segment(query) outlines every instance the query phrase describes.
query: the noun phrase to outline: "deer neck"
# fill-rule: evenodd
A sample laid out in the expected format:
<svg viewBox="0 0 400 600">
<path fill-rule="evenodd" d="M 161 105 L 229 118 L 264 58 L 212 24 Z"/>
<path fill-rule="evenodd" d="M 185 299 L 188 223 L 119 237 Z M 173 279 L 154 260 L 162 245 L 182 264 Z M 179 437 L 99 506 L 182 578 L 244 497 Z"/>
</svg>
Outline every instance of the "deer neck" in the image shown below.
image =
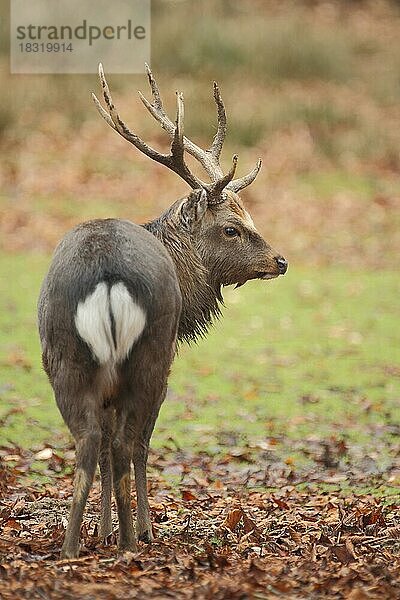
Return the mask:
<svg viewBox="0 0 400 600">
<path fill-rule="evenodd" d="M 206 334 L 208 329 L 221 314 L 220 305 L 223 301 L 219 285 L 215 286 L 210 282 L 209 273 L 203 263 L 189 234 L 184 232 L 176 226 L 171 213 L 167 211 L 163 216 L 142 226 L 149 230 L 166 248 L 174 263 L 180 287 L 182 298 L 182 309 L 178 331 L 178 339 L 189 343 Z"/>
</svg>

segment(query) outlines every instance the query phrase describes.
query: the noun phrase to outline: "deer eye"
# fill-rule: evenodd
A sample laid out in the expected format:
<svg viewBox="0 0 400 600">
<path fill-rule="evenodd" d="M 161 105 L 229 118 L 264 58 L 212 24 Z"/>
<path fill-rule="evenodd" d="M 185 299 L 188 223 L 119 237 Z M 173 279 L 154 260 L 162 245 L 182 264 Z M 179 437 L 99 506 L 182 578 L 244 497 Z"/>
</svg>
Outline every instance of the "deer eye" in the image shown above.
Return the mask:
<svg viewBox="0 0 400 600">
<path fill-rule="evenodd" d="M 224 227 L 224 232 L 228 237 L 232 237 L 239 236 L 240 234 L 239 232 L 236 228 L 228 226 L 230 227 Z"/>
</svg>

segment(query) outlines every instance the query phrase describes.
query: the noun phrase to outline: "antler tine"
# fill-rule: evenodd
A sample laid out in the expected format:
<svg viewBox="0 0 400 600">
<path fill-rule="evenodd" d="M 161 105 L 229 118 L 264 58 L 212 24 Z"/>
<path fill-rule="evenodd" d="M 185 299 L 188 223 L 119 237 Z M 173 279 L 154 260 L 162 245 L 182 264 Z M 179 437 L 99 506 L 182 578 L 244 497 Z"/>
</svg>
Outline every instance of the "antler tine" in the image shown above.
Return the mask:
<svg viewBox="0 0 400 600">
<path fill-rule="evenodd" d="M 252 183 L 258 174 L 261 168 L 262 164 L 262 160 L 258 159 L 257 163 L 253 170 L 246 175 L 241 178 L 236 179 L 227 184 L 227 189 L 228 189 L 234 192 L 238 192 Z"/>
<path fill-rule="evenodd" d="M 213 204 L 217 204 L 223 201 L 223 198 L 221 198 L 221 193 L 225 187 L 229 187 L 229 183 L 233 179 L 236 169 L 238 160 L 238 156 L 236 153 L 232 158 L 232 166 L 229 172 L 225 176 L 221 178 L 210 186 L 208 192 L 210 197 L 215 199 L 212 202 L 212 200 L 208 203 Z"/>
<path fill-rule="evenodd" d="M 170 154 L 164 154 L 157 151 L 144 142 L 142 139 L 129 129 L 119 116 L 112 99 L 108 84 L 105 77 L 101 62 L 99 65 L 99 76 L 102 87 L 104 100 L 108 109 L 108 113 L 101 105 L 96 96 L 92 94 L 93 100 L 100 114 L 110 126 L 142 152 L 154 160 L 168 167 L 179 175 L 194 189 L 208 187 L 192 174 L 183 159 L 183 100 L 182 96 L 178 94 L 178 102 L 176 126 L 173 125 L 174 133 Z"/>
<path fill-rule="evenodd" d="M 177 92 L 177 107 L 176 120 L 174 130 L 174 134 L 171 146 L 170 163 L 170 167 L 189 183 L 193 189 L 202 188 L 207 188 L 207 185 L 195 176 L 189 169 L 184 160 L 184 104 L 183 95 L 181 92 Z"/>
<path fill-rule="evenodd" d="M 158 152 L 145 143 L 139 136 L 129 130 L 129 129 L 119 116 L 113 103 L 109 88 L 103 70 L 101 62 L 99 65 L 99 77 L 101 82 L 104 100 L 110 113 L 108 113 L 104 110 L 96 96 L 92 93 L 92 97 L 100 114 L 110 126 L 122 136 L 138 148 L 142 152 L 154 160 L 163 164 L 167 164 L 168 155 L 162 154 Z"/>
<path fill-rule="evenodd" d="M 155 105 L 164 115 L 165 113 L 161 97 L 158 86 L 150 68 L 148 64 L 146 63 L 145 62 L 145 67 L 149 82 L 154 100 Z"/>
<path fill-rule="evenodd" d="M 182 160 L 184 153 L 183 133 L 184 121 L 184 104 L 183 95 L 180 91 L 176 93 L 177 105 L 177 110 L 175 127 L 174 134 L 171 147 L 171 154 Z"/>
<path fill-rule="evenodd" d="M 91 95 L 97 109 L 99 113 L 106 122 L 115 130 L 116 130 L 115 126 L 109 114 L 105 111 L 100 102 L 94 93 L 92 91 Z"/>
<path fill-rule="evenodd" d="M 204 150 L 184 136 L 184 105 L 182 93 L 177 93 L 177 111 L 175 124 L 172 122 L 165 112 L 158 86 L 147 64 L 146 69 L 153 98 L 152 104 L 139 92 L 140 99 L 151 114 L 172 137 L 171 149 L 169 155 L 158 152 L 141 139 L 138 135 L 131 131 L 120 117 L 113 102 L 101 63 L 99 63 L 99 76 L 102 87 L 104 100 L 108 111 L 103 108 L 96 96 L 92 93 L 92 98 L 99 113 L 110 126 L 142 152 L 153 160 L 166 166 L 175 172 L 181 177 L 194 189 L 202 188 L 206 190 L 210 203 L 214 204 L 221 200 L 221 193 L 224 188 L 237 192 L 252 183 L 261 168 L 261 160 L 259 160 L 255 168 L 244 177 L 233 180 L 237 164 L 237 155 L 233 156 L 231 169 L 225 176 L 219 164 L 219 160 L 226 133 L 226 113 L 218 86 L 214 81 L 214 99 L 217 106 L 218 128 L 210 149 Z M 212 179 L 212 183 L 205 183 L 191 172 L 184 159 L 185 150 L 199 161 Z"/>
<path fill-rule="evenodd" d="M 211 146 L 208 151 L 216 160 L 219 167 L 219 159 L 225 139 L 227 127 L 227 121 L 225 108 L 220 92 L 217 82 L 214 81 L 213 85 L 214 93 L 214 99 L 217 106 L 217 116 L 218 122 L 217 131 L 214 138 Z"/>
<path fill-rule="evenodd" d="M 150 103 L 140 91 L 139 97 L 146 108 L 160 125 L 166 131 L 172 136 L 175 131 L 175 125 L 165 112 L 162 101 L 159 89 L 155 79 L 148 65 L 146 65 L 146 70 L 154 102 Z M 223 173 L 219 164 L 218 160 L 215 160 L 215 155 L 209 151 L 204 150 L 197 145 L 184 135 L 183 141 L 185 150 L 200 162 L 213 182 L 217 181 L 220 177 L 223 177 Z M 218 127 L 217 135 L 219 130 Z"/>
<path fill-rule="evenodd" d="M 145 62 L 145 66 L 153 98 L 153 105 L 148 101 L 140 91 L 138 91 L 139 97 L 146 108 L 152 115 L 170 135 L 174 135 L 175 128 L 174 124 L 168 117 L 165 112 L 158 86 L 155 80 L 148 64 Z"/>
</svg>

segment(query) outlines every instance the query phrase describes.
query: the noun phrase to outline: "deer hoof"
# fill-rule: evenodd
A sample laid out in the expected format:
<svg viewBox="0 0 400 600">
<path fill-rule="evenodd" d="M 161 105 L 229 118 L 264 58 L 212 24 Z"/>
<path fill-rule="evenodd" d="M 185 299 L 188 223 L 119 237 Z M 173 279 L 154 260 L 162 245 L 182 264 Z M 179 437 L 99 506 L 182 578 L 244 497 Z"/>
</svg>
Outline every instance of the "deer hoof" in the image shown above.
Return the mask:
<svg viewBox="0 0 400 600">
<path fill-rule="evenodd" d="M 138 536 L 139 541 L 149 544 L 152 542 L 153 538 L 153 537 L 149 531 L 150 530 L 147 530 L 143 532 Z"/>
<path fill-rule="evenodd" d="M 79 548 L 80 547 L 71 549 L 72 548 L 66 548 L 62 547 L 60 555 L 61 559 L 73 559 L 78 558 L 79 554 Z"/>
<path fill-rule="evenodd" d="M 122 555 L 125 553 L 132 553 L 136 554 L 138 552 L 138 548 L 136 543 L 131 543 L 133 544 L 129 544 L 119 545 L 118 548 L 118 552 L 121 556 Z"/>
</svg>

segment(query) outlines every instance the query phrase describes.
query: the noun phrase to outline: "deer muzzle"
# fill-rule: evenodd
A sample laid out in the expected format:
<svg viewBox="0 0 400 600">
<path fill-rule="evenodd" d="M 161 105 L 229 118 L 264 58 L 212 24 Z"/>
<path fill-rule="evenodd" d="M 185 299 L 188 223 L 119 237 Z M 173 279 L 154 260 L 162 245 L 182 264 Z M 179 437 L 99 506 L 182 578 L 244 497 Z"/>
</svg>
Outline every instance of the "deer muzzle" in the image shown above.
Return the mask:
<svg viewBox="0 0 400 600">
<path fill-rule="evenodd" d="M 272 261 L 272 267 L 264 270 L 259 270 L 256 276 L 258 279 L 267 280 L 275 278 L 286 273 L 288 266 L 288 262 L 284 257 L 280 256 L 275 256 Z"/>
<path fill-rule="evenodd" d="M 287 261 L 284 257 L 280 256 L 274 258 L 278 266 L 279 274 L 285 274 L 287 270 L 288 266 L 288 262 Z"/>
</svg>

